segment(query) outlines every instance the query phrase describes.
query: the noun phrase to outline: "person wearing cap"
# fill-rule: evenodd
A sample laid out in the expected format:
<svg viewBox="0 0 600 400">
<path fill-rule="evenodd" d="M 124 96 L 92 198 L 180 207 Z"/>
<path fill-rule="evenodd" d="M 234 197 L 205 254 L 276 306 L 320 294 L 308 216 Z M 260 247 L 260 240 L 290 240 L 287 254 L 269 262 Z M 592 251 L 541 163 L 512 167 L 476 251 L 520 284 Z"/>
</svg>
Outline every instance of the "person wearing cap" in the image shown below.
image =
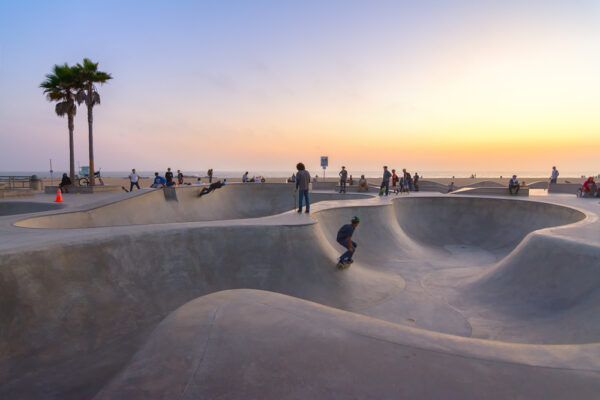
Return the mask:
<svg viewBox="0 0 600 400">
<path fill-rule="evenodd" d="M 347 176 L 348 174 L 346 168 L 345 170 L 345 166 L 340 167 L 342 168 L 340 172 L 339 171 L 340 181 L 340 192 L 338 193 L 346 193 L 346 188 Z"/>
<path fill-rule="evenodd" d="M 358 216 L 355 216 L 351 219 L 351 223 L 343 225 L 338 231 L 336 241 L 348 250 L 338 258 L 338 268 L 344 268 L 353 263 L 352 257 L 354 254 L 357 244 L 351 240 L 354 231 L 360 222 L 360 218 Z"/>
<path fill-rule="evenodd" d="M 519 191 L 520 187 L 519 180 L 518 182 L 517 175 L 513 175 L 509 182 L 509 192 L 512 196 L 513 194 L 517 195 Z M 513 190 L 515 190 L 514 194 L 513 191 Z"/>
</svg>

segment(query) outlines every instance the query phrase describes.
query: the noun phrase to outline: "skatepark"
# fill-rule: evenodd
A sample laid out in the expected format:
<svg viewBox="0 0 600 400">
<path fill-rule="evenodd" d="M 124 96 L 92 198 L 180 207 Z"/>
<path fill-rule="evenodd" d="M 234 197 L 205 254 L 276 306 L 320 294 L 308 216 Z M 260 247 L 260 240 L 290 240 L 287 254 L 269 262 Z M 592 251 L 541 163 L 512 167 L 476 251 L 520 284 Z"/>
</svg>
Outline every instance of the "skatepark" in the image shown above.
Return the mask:
<svg viewBox="0 0 600 400">
<path fill-rule="evenodd" d="M 33 199 L 0 203 L 0 386 L 0 398 L 78 399 L 317 398 L 505 399 L 596 398 L 600 384 L 600 203 L 561 194 L 521 197 L 429 193 L 381 197 L 366 194 L 313 191 L 311 214 L 296 214 L 293 186 L 284 184 L 232 184 L 198 199 L 199 187 L 88 195 L 66 195 L 63 205 L 53 204 L 51 195 L 38 195 Z M 334 267 L 342 249 L 335 241 L 336 230 L 356 215 L 362 220 L 353 237 L 358 244 L 354 265 L 341 272 Z"/>
</svg>

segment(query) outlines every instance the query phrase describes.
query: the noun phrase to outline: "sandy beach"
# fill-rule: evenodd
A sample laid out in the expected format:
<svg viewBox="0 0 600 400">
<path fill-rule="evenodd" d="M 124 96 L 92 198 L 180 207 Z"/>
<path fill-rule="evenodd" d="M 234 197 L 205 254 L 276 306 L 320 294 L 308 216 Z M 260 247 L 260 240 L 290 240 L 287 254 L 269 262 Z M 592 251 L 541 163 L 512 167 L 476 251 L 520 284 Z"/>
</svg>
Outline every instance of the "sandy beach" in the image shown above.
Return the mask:
<svg viewBox="0 0 600 400">
<path fill-rule="evenodd" d="M 461 187 L 482 182 L 492 182 L 508 186 L 509 177 L 497 178 L 480 177 L 476 178 L 454 178 L 455 187 Z M 129 180 L 127 177 L 121 178 L 107 177 L 103 177 L 104 185 L 111 185 L 124 186 L 129 190 Z M 549 177 L 540 177 L 538 178 L 525 178 L 520 180 L 522 186 L 542 181 L 547 182 Z M 444 185 L 448 185 L 454 180 L 450 177 L 446 178 L 435 178 L 429 179 L 425 177 L 421 180 L 439 183 Z M 585 178 L 566 177 L 558 179 L 558 183 L 573 183 L 582 184 Z M 140 179 L 140 185 L 142 188 L 151 186 L 154 178 L 145 177 Z M 213 176 L 213 181 L 226 178 L 229 183 L 241 182 L 241 177 L 223 177 Z M 57 185 L 59 181 L 57 178 L 52 179 L 48 178 L 43 179 L 44 186 Z M 266 177 L 266 182 L 273 183 L 282 183 L 286 181 L 286 178 L 272 178 Z M 192 183 L 196 181 L 196 177 L 187 176 L 183 179 L 185 183 Z M 372 177 L 374 178 L 367 178 L 369 183 L 375 184 L 379 184 L 380 178 Z M 326 178 L 325 181 L 330 182 L 337 182 L 337 178 Z M 202 178 L 202 183 L 208 183 L 208 176 Z M 323 178 L 319 178 L 319 182 L 323 182 Z"/>
</svg>

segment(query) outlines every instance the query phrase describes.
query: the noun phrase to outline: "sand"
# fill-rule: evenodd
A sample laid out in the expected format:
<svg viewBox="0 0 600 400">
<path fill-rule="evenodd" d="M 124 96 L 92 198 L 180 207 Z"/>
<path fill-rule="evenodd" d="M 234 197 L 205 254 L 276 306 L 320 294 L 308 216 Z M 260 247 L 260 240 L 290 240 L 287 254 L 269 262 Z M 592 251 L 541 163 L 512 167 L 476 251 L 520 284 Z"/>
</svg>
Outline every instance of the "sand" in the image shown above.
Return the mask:
<svg viewBox="0 0 600 400">
<path fill-rule="evenodd" d="M 481 182 L 488 181 L 499 183 L 507 187 L 510 177 L 497 178 L 483 177 L 477 178 L 454 178 L 455 186 L 459 188 L 468 185 Z M 113 185 L 124 186 L 129 190 L 129 180 L 127 177 L 121 178 L 103 177 L 104 185 Z M 524 178 L 519 180 L 522 186 L 536 182 L 542 181 L 547 182 L 549 177 L 541 177 L 537 178 Z M 421 179 L 424 181 L 430 181 L 442 184 L 447 186 L 453 180 L 451 177 L 445 178 L 434 178 L 430 179 L 426 177 Z M 583 178 L 566 177 L 558 179 L 558 183 L 575 183 L 582 184 L 585 179 Z M 219 177 L 213 176 L 213 182 L 222 179 L 227 179 L 229 183 L 237 182 L 241 182 L 241 177 Z M 147 177 L 140 180 L 140 187 L 148 187 L 153 183 L 153 178 Z M 59 180 L 55 178 L 51 182 L 51 178 L 43 178 L 44 186 L 59 184 Z M 286 181 L 286 178 L 268 178 L 267 176 L 266 181 L 272 183 L 281 183 Z M 196 177 L 185 177 L 183 181 L 192 183 L 196 181 Z M 372 177 L 374 178 L 367 178 L 370 183 L 377 184 L 380 178 Z M 326 182 L 337 182 L 337 178 L 327 178 Z M 208 183 L 208 177 L 202 177 L 203 183 Z M 318 181 L 323 182 L 322 177 Z"/>
</svg>

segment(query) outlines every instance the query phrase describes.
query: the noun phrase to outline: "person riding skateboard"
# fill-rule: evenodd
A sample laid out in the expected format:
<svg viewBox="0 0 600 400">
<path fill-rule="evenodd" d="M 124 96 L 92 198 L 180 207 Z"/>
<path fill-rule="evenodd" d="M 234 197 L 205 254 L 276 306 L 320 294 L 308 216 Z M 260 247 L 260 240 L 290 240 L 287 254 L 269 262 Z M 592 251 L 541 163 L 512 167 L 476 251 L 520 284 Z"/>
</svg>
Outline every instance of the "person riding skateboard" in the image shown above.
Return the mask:
<svg viewBox="0 0 600 400">
<path fill-rule="evenodd" d="M 338 231 L 336 241 L 341 245 L 347 249 L 347 251 L 341 255 L 338 259 L 337 267 L 340 269 L 348 268 L 353 262 L 352 257 L 358 244 L 351 240 L 354 231 L 360 222 L 360 218 L 358 216 L 354 216 L 351 220 L 350 224 L 343 225 Z"/>
</svg>

